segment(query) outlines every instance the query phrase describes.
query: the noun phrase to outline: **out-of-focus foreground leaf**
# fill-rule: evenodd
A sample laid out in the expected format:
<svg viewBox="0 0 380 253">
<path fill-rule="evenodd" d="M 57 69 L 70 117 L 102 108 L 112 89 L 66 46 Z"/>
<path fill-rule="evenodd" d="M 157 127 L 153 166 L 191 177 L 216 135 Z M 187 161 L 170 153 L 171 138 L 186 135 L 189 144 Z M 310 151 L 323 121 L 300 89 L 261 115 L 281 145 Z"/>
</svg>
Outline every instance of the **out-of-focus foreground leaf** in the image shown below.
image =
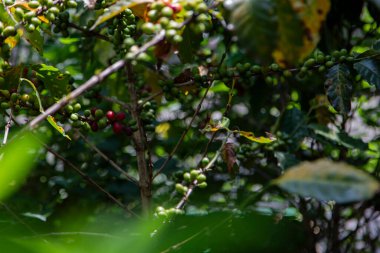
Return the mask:
<svg viewBox="0 0 380 253">
<path fill-rule="evenodd" d="M 42 145 L 34 138 L 30 132 L 23 132 L 19 134 L 0 149 L 0 200 L 4 199 L 14 192 L 23 182 L 32 168 L 34 164 L 34 160 L 38 154 L 38 150 Z"/>
<path fill-rule="evenodd" d="M 339 203 L 345 203 L 365 200 L 371 198 L 378 190 L 380 185 L 376 180 L 366 173 L 347 164 L 342 162 L 333 162 L 326 159 L 320 159 L 313 162 L 304 162 L 287 170 L 282 176 L 274 181 L 275 184 L 288 191 L 306 197 L 313 197 L 322 201 L 328 201 L 333 200 Z"/>
</svg>

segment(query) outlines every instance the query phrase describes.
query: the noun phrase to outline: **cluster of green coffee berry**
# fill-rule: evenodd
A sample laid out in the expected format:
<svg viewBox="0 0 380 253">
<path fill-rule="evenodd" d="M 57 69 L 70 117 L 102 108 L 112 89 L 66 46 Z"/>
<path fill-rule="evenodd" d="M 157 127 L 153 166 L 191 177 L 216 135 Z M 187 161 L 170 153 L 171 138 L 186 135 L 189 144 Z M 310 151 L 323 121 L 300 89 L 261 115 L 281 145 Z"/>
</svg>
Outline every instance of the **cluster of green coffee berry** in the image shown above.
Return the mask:
<svg viewBox="0 0 380 253">
<path fill-rule="evenodd" d="M 164 207 L 160 206 L 158 206 L 155 211 L 154 215 L 159 218 L 168 219 L 169 219 L 177 215 L 181 215 L 185 213 L 184 212 L 182 209 L 174 208 L 165 209 Z"/>
<path fill-rule="evenodd" d="M 145 131 L 148 132 L 152 132 L 155 130 L 156 124 L 155 119 L 156 121 L 156 115 L 157 103 L 154 101 L 148 101 L 143 104 L 140 113 L 140 118 L 143 125 Z M 140 105 L 143 101 L 139 101 Z"/>
<path fill-rule="evenodd" d="M 33 110 L 33 108 L 37 108 L 35 102 L 38 103 L 38 102 L 35 98 L 35 96 L 25 93 L 21 94 L 19 93 L 15 90 L 14 89 L 10 91 L 2 89 L 1 91 L 0 89 L 0 95 L 1 109 L 5 110 L 8 109 L 12 108 L 13 112 L 16 113 L 22 109 L 28 108 L 29 109 L 30 109 L 35 112 L 29 113 L 32 114 L 36 114 L 38 113 L 38 109 Z M 1 76 L 0 78 L 0 83 L 3 79 Z"/>
<path fill-rule="evenodd" d="M 206 188 L 207 184 L 206 180 L 207 178 L 203 170 L 204 169 L 194 169 L 189 172 L 186 172 L 183 174 L 184 184 L 178 183 L 175 186 L 176 191 L 181 194 L 183 194 L 183 195 L 187 193 L 189 189 L 188 187 L 191 185 L 196 186 L 200 188 Z M 207 157 L 206 157 L 202 159 L 201 163 L 201 167 L 203 168 L 208 165 L 210 161 Z"/>
<path fill-rule="evenodd" d="M 234 67 L 228 68 L 225 66 L 219 69 L 212 77 L 216 80 L 220 80 L 226 83 L 230 83 L 233 78 L 248 78 L 252 76 L 259 75 L 263 76 L 266 83 L 269 84 L 276 84 L 278 78 L 282 79 L 294 77 L 303 78 L 311 75 L 316 72 L 322 73 L 337 63 L 351 62 L 355 60 L 354 55 L 348 53 L 346 49 L 333 51 L 331 55 L 326 55 L 319 51 L 315 52 L 312 56 L 308 58 L 297 68 L 287 69 L 281 68 L 279 64 L 273 63 L 268 66 L 267 67 L 249 63 L 239 63 Z"/>
<path fill-rule="evenodd" d="M 54 27 L 53 32 L 56 33 L 61 33 L 63 37 L 67 37 L 69 34 L 68 30 L 69 26 L 68 26 L 70 15 L 67 11 L 65 11 L 58 14 L 54 22 Z"/>
<path fill-rule="evenodd" d="M 112 38 L 113 42 L 117 55 L 125 55 L 129 50 L 135 43 L 133 36 L 136 31 L 136 18 L 133 13 L 130 9 L 126 9 L 126 10 L 114 18 L 109 22 L 108 29 L 108 33 Z"/>
<path fill-rule="evenodd" d="M 12 0 L 5 1 L 6 5 L 10 6 L 15 4 L 14 15 L 15 20 L 23 25 L 28 32 L 32 32 L 41 25 L 42 21 L 47 20 L 51 22 L 55 22 L 57 16 L 65 10 L 69 8 L 77 8 L 77 2 L 73 0 L 34 0 L 27 2 L 28 6 L 23 5 L 19 5 Z M 14 28 L 14 32 L 11 28 L 8 28 L 11 37 L 14 35 L 16 29 L 12 26 L 8 26 Z"/>
</svg>

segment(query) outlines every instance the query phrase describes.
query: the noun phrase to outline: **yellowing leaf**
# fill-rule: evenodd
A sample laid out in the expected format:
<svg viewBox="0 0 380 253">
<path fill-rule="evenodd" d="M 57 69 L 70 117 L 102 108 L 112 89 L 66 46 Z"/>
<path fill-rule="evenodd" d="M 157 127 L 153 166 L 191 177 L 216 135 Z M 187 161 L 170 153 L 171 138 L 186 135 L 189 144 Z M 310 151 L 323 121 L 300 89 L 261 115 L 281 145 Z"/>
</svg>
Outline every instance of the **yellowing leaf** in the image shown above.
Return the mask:
<svg viewBox="0 0 380 253">
<path fill-rule="evenodd" d="M 57 124 L 53 116 L 49 115 L 47 118 L 47 121 L 59 132 L 65 137 L 70 140 L 72 139 L 67 135 L 65 134 L 65 130 L 60 126 Z"/>
<path fill-rule="evenodd" d="M 144 15 L 146 8 L 149 3 L 153 2 L 153 0 L 136 0 L 132 2 L 128 1 L 124 0 L 126 1 L 119 1 L 117 2 L 108 9 L 110 10 L 99 16 L 95 23 L 90 29 L 91 30 L 95 29 L 97 26 L 118 15 L 127 9 L 131 9 L 135 16 L 141 17 L 141 19 Z"/>
<path fill-rule="evenodd" d="M 264 144 L 273 142 L 276 139 L 273 137 L 262 137 L 264 136 L 256 137 L 252 132 L 240 131 L 234 131 L 237 132 L 242 136 L 250 140 L 255 142 Z"/>
</svg>

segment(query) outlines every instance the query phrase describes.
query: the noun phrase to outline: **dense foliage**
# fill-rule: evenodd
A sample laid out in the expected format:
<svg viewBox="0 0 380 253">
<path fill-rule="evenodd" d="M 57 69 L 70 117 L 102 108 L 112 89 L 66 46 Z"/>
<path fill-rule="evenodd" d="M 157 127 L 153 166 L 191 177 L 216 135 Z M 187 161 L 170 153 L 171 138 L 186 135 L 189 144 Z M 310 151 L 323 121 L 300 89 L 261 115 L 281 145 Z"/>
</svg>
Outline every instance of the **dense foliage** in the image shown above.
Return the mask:
<svg viewBox="0 0 380 253">
<path fill-rule="evenodd" d="M 1 230 L 0 249 L 9 252 L 182 252 L 377 252 L 380 248 L 379 188 L 380 170 L 380 29 L 380 3 L 375 0 L 253 0 L 231 1 L 209 0 L 85 0 L 2 0 L 0 6 L 0 126 L 4 129 L 3 142 L 0 152 L 0 201 Z"/>
</svg>

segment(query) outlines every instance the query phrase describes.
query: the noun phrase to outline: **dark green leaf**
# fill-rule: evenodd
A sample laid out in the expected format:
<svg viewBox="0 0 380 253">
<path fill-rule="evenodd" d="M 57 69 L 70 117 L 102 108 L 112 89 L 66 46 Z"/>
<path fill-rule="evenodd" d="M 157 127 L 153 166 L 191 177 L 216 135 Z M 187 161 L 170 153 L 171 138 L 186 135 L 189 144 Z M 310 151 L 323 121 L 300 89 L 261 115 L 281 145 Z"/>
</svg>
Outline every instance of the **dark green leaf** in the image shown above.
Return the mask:
<svg viewBox="0 0 380 253">
<path fill-rule="evenodd" d="M 361 139 L 357 139 L 350 136 L 347 133 L 343 132 L 335 132 L 331 130 L 327 127 L 322 125 L 312 124 L 311 123 L 308 127 L 318 136 L 322 137 L 324 139 L 334 143 L 335 144 L 351 149 L 356 149 L 365 150 L 368 148 L 368 144 L 363 142 Z"/>
<path fill-rule="evenodd" d="M 278 164 L 279 167 L 284 170 L 288 168 L 298 164 L 300 162 L 296 157 L 294 154 L 292 154 L 284 152 L 275 152 L 275 157 L 277 158 Z"/>
<path fill-rule="evenodd" d="M 373 57 L 375 58 L 370 58 L 364 59 L 354 64 L 355 69 L 363 78 L 365 80 L 369 83 L 376 86 L 378 90 L 379 88 L 380 90 L 380 57 Z"/>
<path fill-rule="evenodd" d="M 362 201 L 370 198 L 379 190 L 379 184 L 372 176 L 345 163 L 341 162 L 335 162 L 325 159 L 321 159 L 313 162 L 304 162 L 286 171 L 281 177 L 273 182 L 282 188 L 290 192 L 298 194 L 305 197 L 313 197 L 322 201 L 328 201 L 333 200 L 339 203 L 345 203 L 357 201 Z"/>
<path fill-rule="evenodd" d="M 347 66 L 348 65 L 342 64 L 338 64 L 329 69 L 327 74 L 327 78 L 325 82 L 325 87 L 327 96 L 334 109 L 346 117 L 351 109 L 351 98 L 353 89 L 350 71 Z"/>
</svg>

